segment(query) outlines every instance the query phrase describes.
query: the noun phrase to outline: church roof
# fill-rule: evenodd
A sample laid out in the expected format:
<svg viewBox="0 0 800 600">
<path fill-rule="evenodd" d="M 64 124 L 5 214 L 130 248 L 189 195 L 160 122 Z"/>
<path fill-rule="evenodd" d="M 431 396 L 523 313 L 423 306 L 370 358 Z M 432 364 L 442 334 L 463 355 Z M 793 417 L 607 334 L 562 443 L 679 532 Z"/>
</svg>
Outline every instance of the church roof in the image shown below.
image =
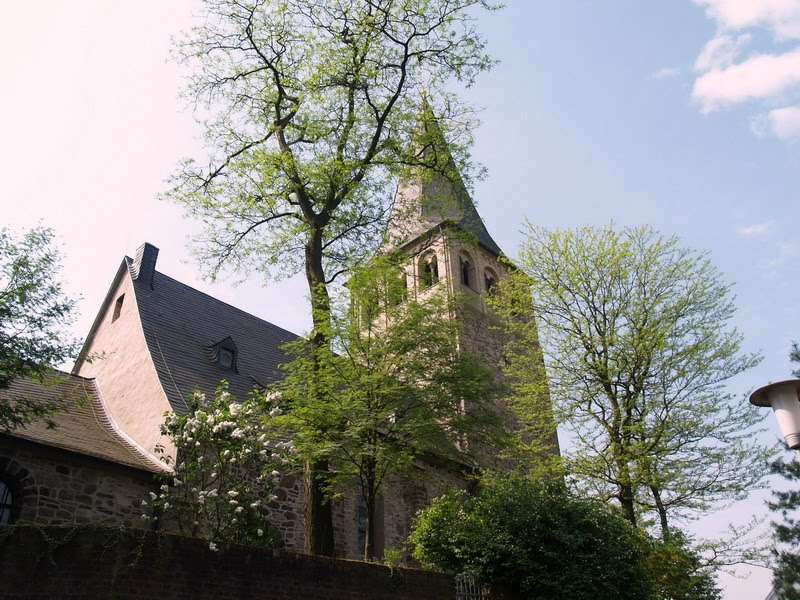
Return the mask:
<svg viewBox="0 0 800 600">
<path fill-rule="evenodd" d="M 490 235 L 482 219 L 457 167 L 449 146 L 429 104 L 424 100 L 417 135 L 417 142 L 420 146 L 415 158 L 422 164 L 401 180 L 393 205 L 389 226 L 391 244 L 403 246 L 436 229 L 449 225 L 467 234 L 476 243 L 496 256 L 500 256 L 503 252 Z"/>
<path fill-rule="evenodd" d="M 37 399 L 44 404 L 58 405 L 63 408 L 50 417 L 57 427 L 49 428 L 43 420 L 31 422 L 25 426 L 5 433 L 13 437 L 97 458 L 151 472 L 159 472 L 165 470 L 156 458 L 148 454 L 114 427 L 106 411 L 95 380 L 60 372 L 54 371 L 46 377 L 44 384 L 22 378 L 14 380 L 8 389 L 0 391 L 0 402 L 13 402 L 15 398 Z"/>
<path fill-rule="evenodd" d="M 227 380 L 231 395 L 242 400 L 256 388 L 266 386 L 282 376 L 278 366 L 289 360 L 280 346 L 299 337 L 295 334 L 214 298 L 155 270 L 155 258 L 148 262 L 145 256 L 144 260 L 125 259 L 133 277 L 133 285 L 144 335 L 161 384 L 172 408 L 179 411 L 186 410 L 185 399 L 196 390 L 212 395 L 222 380 Z M 221 348 L 233 353 L 230 366 L 224 366 L 218 358 Z M 153 246 L 145 244 L 145 255 L 148 248 L 158 252 Z"/>
</svg>

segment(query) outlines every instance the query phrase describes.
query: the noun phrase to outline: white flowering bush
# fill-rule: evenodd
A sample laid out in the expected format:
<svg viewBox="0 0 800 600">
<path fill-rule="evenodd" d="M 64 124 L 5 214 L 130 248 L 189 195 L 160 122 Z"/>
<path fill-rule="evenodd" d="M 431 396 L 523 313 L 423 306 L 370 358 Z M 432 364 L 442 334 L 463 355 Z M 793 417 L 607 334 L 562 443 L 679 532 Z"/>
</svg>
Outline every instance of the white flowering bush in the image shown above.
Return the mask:
<svg viewBox="0 0 800 600">
<path fill-rule="evenodd" d="M 268 504 L 277 499 L 274 493 L 294 450 L 291 442 L 270 440 L 262 405 L 263 397 L 254 395 L 240 402 L 232 398 L 224 381 L 210 400 L 197 391 L 187 403 L 188 413 L 167 412 L 161 431 L 171 439 L 177 450 L 177 460 L 166 455 L 163 448 L 156 448 L 162 460 L 172 468 L 172 473 L 164 476 L 160 490 L 142 501 L 143 519 L 158 519 L 175 524 L 183 535 L 208 539 L 210 550 L 216 550 L 220 541 L 268 547 L 280 545 L 279 535 L 267 520 Z"/>
</svg>

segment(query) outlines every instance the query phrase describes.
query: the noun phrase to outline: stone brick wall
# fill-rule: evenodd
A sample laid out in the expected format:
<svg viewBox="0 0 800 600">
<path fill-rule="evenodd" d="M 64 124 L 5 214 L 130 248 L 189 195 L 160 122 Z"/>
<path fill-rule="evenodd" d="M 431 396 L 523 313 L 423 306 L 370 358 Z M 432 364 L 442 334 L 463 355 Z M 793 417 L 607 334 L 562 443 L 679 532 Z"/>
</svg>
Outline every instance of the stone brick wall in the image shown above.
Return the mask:
<svg viewBox="0 0 800 600">
<path fill-rule="evenodd" d="M 135 528 L 148 528 L 149 523 L 141 519 L 141 501 L 158 488 L 152 474 L 112 463 L 6 436 L 0 436 L 0 478 L 10 486 L 15 499 L 15 521 L 46 525 L 87 524 L 119 525 Z M 383 548 L 401 548 L 407 539 L 415 513 L 445 491 L 454 488 L 465 489 L 467 481 L 448 468 L 429 464 L 420 460 L 414 473 L 406 477 L 396 477 L 387 483 L 383 495 Z M 270 520 L 279 530 L 287 548 L 297 550 L 303 549 L 303 488 L 302 475 L 287 474 L 275 492 L 279 499 L 270 509 Z M 359 533 L 358 492 L 354 490 L 343 490 L 333 501 L 335 548 L 337 557 L 357 560 L 363 558 L 363 548 L 359 547 Z"/>
<path fill-rule="evenodd" d="M 453 468 L 437 465 L 418 459 L 416 471 L 404 477 L 394 477 L 387 482 L 383 496 L 385 549 L 402 549 L 410 533 L 412 524 L 418 511 L 428 506 L 432 500 L 450 490 L 456 489 L 463 490 L 468 488 L 469 484 L 465 476 L 460 474 Z"/>
<path fill-rule="evenodd" d="M 391 569 L 382 565 L 330 559 L 234 546 L 223 546 L 213 553 L 205 542 L 176 536 L 131 530 L 121 530 L 17 527 L 9 532 L 0 528 L 0 597 L 10 600 L 79 600 L 101 598 L 124 600 L 202 600 L 206 599 L 269 600 L 451 600 L 455 598 L 453 576 L 410 569 Z"/>
<path fill-rule="evenodd" d="M 0 435 L 0 478 L 9 485 L 14 496 L 15 517 L 20 520 L 45 525 L 92 523 L 122 525 L 126 527 L 143 527 L 140 502 L 156 487 L 151 473 L 5 436 Z"/>
</svg>

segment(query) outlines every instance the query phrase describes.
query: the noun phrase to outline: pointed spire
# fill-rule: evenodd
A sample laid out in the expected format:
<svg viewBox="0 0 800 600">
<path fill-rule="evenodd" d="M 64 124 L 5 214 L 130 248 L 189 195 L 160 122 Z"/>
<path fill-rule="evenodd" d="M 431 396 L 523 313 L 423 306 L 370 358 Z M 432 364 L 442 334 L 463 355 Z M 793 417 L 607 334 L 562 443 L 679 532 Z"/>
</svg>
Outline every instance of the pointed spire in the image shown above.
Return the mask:
<svg viewBox="0 0 800 600">
<path fill-rule="evenodd" d="M 409 167 L 407 176 L 401 177 L 395 198 L 389 223 L 389 235 L 392 245 L 402 245 L 447 222 L 475 237 L 475 241 L 495 255 L 501 255 L 501 250 L 488 232 L 463 181 L 442 130 L 427 99 L 427 95 L 423 93 L 419 121 L 416 129 L 414 141 L 415 150 L 414 155 L 416 166 Z"/>
</svg>

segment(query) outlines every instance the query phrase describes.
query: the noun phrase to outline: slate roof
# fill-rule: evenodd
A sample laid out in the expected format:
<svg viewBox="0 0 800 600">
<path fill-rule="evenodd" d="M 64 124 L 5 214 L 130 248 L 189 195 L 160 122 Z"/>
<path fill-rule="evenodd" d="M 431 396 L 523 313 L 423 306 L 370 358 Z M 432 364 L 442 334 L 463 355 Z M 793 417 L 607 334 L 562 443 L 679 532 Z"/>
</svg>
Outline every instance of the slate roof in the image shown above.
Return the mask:
<svg viewBox="0 0 800 600">
<path fill-rule="evenodd" d="M 8 390 L 0 390 L 0 402 L 12 402 L 16 398 L 36 398 L 43 402 L 63 405 L 64 409 L 53 414 L 50 418 L 56 425 L 56 429 L 49 429 L 43 420 L 32 422 L 23 427 L 5 433 L 10 436 L 140 469 L 154 473 L 163 471 L 155 457 L 150 457 L 136 445 L 129 441 L 114 428 L 104 408 L 95 380 L 55 371 L 48 375 L 44 384 L 25 379 L 14 380 Z"/>
<path fill-rule="evenodd" d="M 163 389 L 173 410 L 186 411 L 185 399 L 197 389 L 211 395 L 223 379 L 228 381 L 231 394 L 236 398 L 243 399 L 255 388 L 270 384 L 281 377 L 279 366 L 288 360 L 280 346 L 299 337 L 294 334 L 155 271 L 153 275 L 152 289 L 145 279 L 137 278 L 132 281 L 145 338 Z M 222 366 L 215 361 L 215 346 L 230 336 L 237 350 L 234 370 Z M 133 258 L 125 257 L 129 270 L 134 268 Z"/>
<path fill-rule="evenodd" d="M 503 252 L 489 233 L 482 219 L 458 169 L 442 130 L 427 101 L 423 100 L 421 117 L 418 126 L 424 133 L 426 148 L 421 150 L 421 155 L 429 155 L 433 148 L 439 148 L 438 155 L 430 154 L 439 166 L 435 170 L 424 175 L 419 173 L 411 178 L 417 179 L 418 193 L 411 201 L 417 206 L 408 206 L 408 197 L 402 201 L 407 206 L 398 206 L 398 199 L 396 195 L 389 226 L 390 230 L 400 234 L 403 246 L 411 243 L 441 226 L 451 225 L 473 237 L 475 242 L 496 256 L 500 256 Z M 422 225 L 422 230 L 418 229 L 417 225 Z"/>
<path fill-rule="evenodd" d="M 503 252 L 491 236 L 478 212 L 473 200 L 465 189 L 463 193 L 462 207 L 463 217 L 455 223 L 458 228 L 470 234 L 474 235 L 479 245 L 490 251 L 496 256 L 500 256 Z"/>
<path fill-rule="evenodd" d="M 422 228 L 417 230 L 412 224 L 409 229 L 408 222 L 407 207 L 398 211 L 394 205 L 389 227 L 396 232 L 401 231 L 402 247 L 410 244 L 434 230 L 444 226 L 452 226 L 474 238 L 474 242 L 498 257 L 503 254 L 501 249 L 491 236 L 478 212 L 474 202 L 459 175 L 454 176 L 455 181 L 447 180 L 442 176 L 434 175 L 431 181 L 420 184 L 420 196 L 416 200 L 421 206 L 417 213 L 421 213 L 420 218 Z M 443 188 L 447 190 L 446 194 L 441 193 Z"/>
</svg>

